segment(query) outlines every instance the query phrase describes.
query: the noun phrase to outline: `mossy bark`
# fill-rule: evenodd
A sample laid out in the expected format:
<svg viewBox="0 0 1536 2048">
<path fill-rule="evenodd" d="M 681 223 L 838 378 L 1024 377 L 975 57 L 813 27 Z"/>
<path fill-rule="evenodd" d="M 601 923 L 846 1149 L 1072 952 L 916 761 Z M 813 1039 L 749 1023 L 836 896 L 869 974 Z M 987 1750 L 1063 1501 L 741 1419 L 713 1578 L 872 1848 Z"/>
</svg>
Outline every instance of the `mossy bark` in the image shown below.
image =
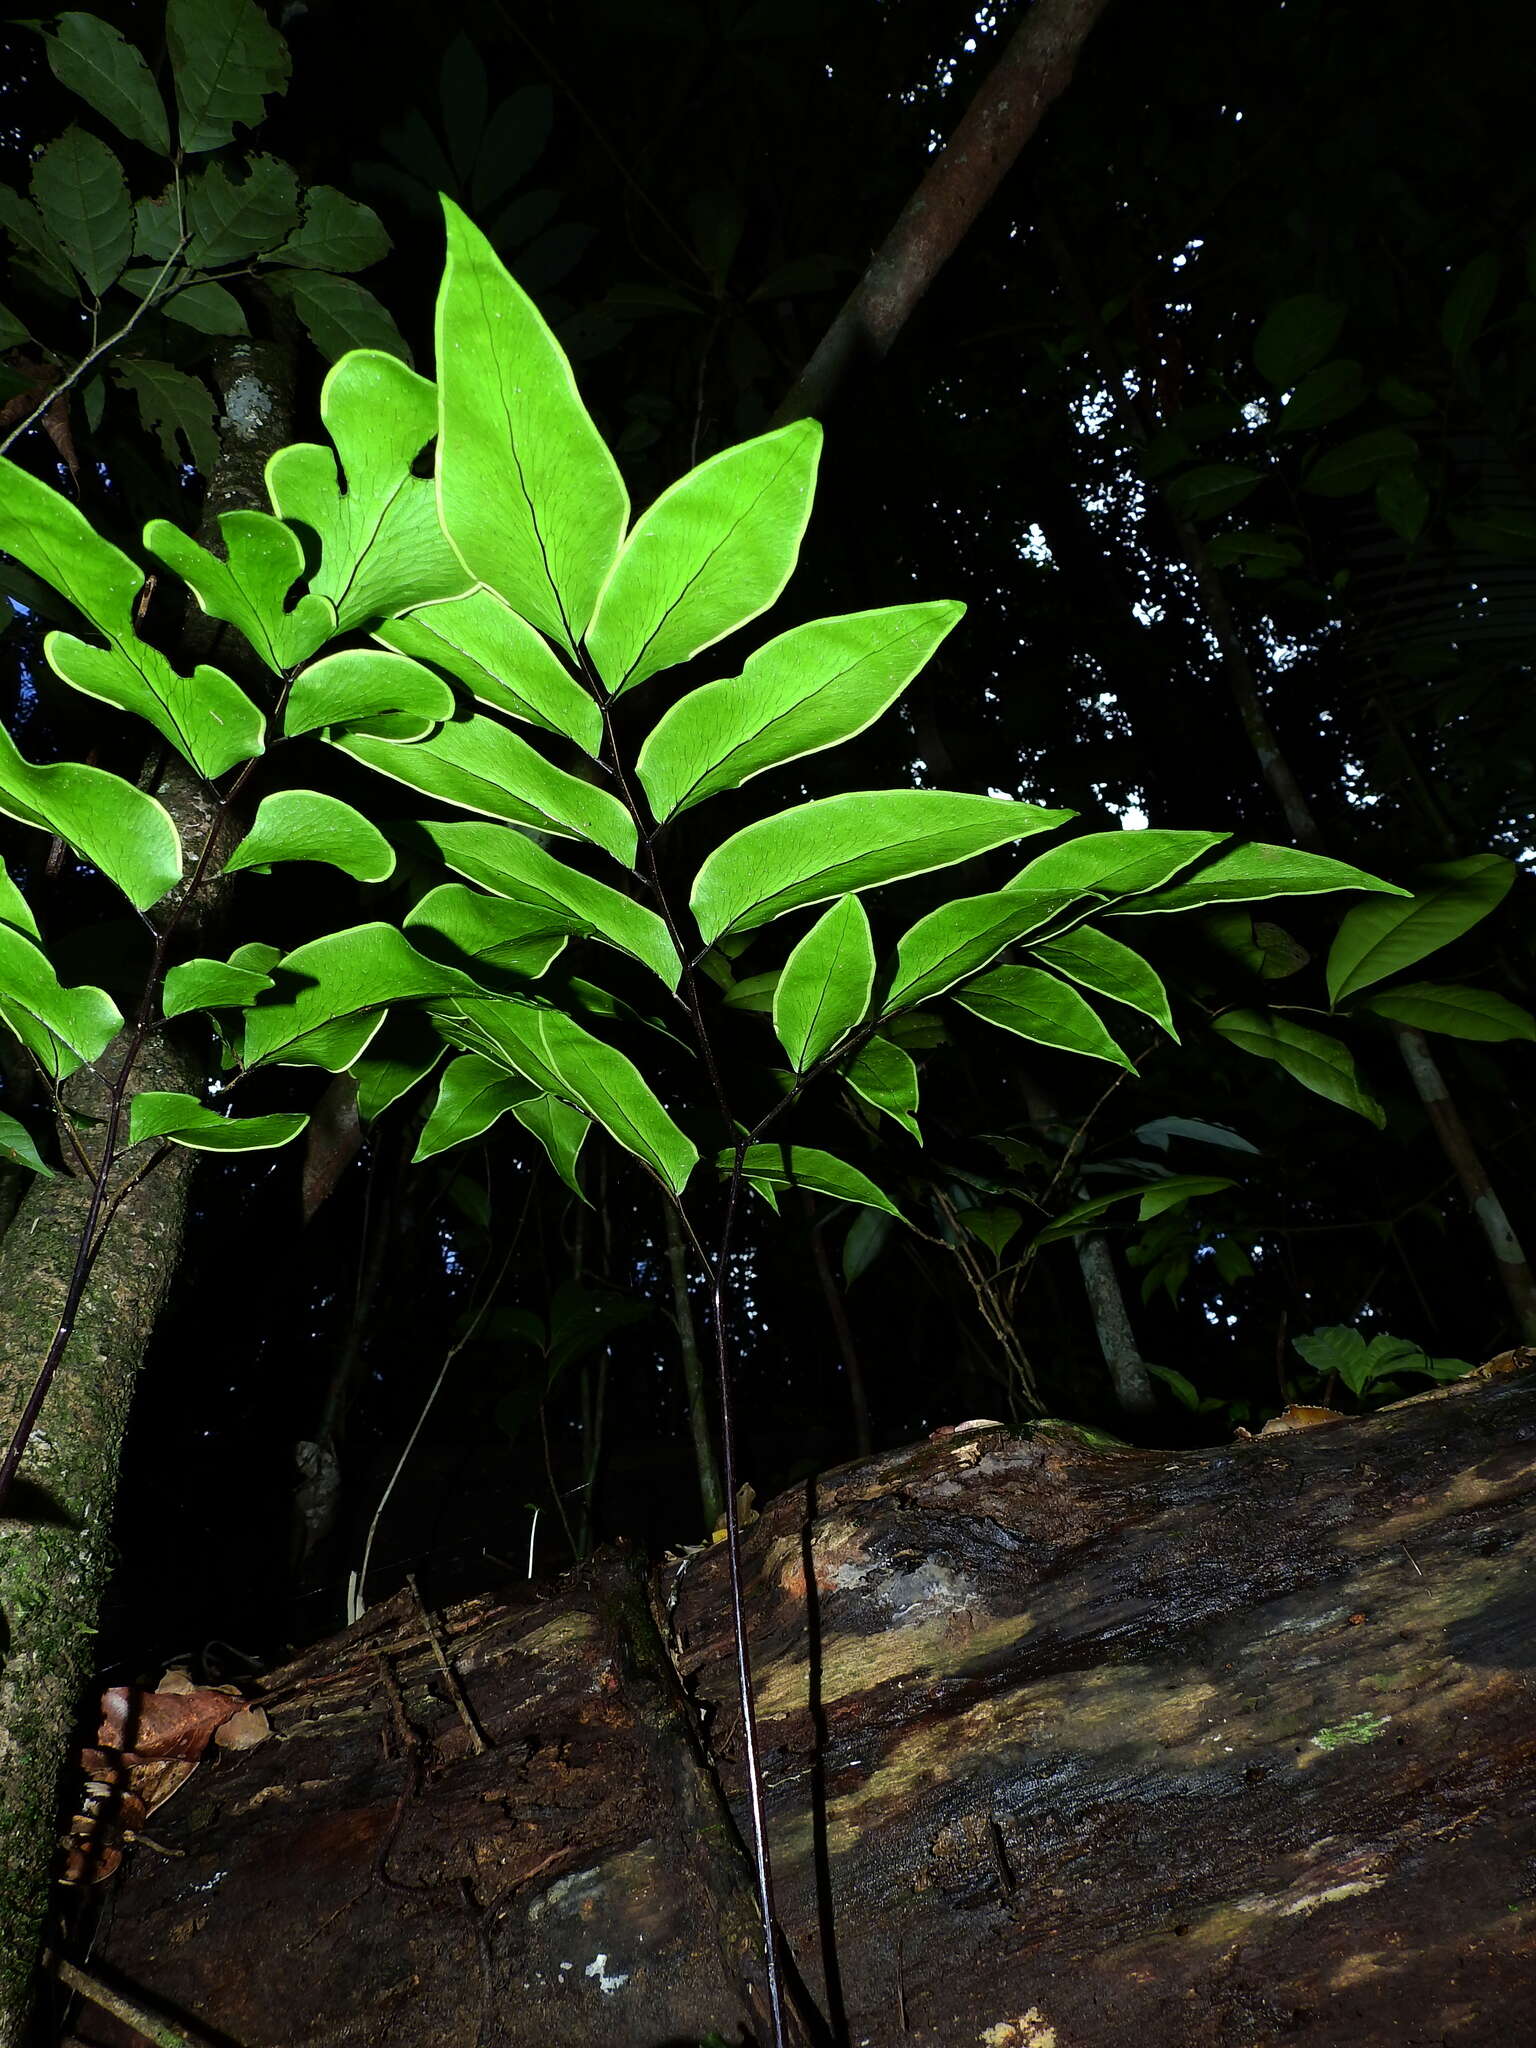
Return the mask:
<svg viewBox="0 0 1536 2048">
<path fill-rule="evenodd" d="M 4 1628 L 0 1691 L 0 2048 L 18 2048 L 26 2032 L 59 1819 L 60 1779 L 83 1707 L 100 1602 L 112 1565 L 111 1525 L 122 1442 L 143 1353 L 177 1268 L 194 1154 L 173 1147 L 114 1209 L 114 1198 L 144 1168 L 149 1147 L 139 1147 L 116 1167 L 103 1214 L 110 1219 L 68 1346 L 27 1449 L 0 1534 L 0 1614 Z M 0 1444 L 9 1443 L 60 1321 L 91 1199 L 91 1179 L 83 1171 L 33 1183 L 0 1240 Z M 286 349 L 242 340 L 226 344 L 214 360 L 214 379 L 226 404 L 220 469 L 210 484 L 201 537 L 216 546 L 215 513 L 262 502 L 265 458 L 290 437 L 292 364 Z M 174 759 L 155 792 L 181 833 L 188 873 L 218 818 L 215 794 Z M 135 1060 L 126 1095 L 149 1089 L 200 1090 L 200 1062 L 153 1031 Z M 65 1090 L 67 1105 L 101 1119 L 129 1039 L 125 1032 L 96 1066 L 75 1076 Z M 186 656 L 240 671 L 233 635 L 199 615 L 188 620 Z M 177 937 L 194 951 L 221 914 L 217 885 L 183 910 Z M 102 1126 L 84 1124 L 86 1149 Z"/>
</svg>

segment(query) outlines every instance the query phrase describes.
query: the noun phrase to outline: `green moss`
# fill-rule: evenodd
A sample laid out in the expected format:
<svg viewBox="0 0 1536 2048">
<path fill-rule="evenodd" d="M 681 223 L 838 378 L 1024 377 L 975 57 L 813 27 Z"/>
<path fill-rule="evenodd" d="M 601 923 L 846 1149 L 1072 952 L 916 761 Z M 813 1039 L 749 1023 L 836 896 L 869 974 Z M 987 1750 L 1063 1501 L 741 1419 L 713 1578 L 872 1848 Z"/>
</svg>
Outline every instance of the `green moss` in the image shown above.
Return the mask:
<svg viewBox="0 0 1536 2048">
<path fill-rule="evenodd" d="M 1359 1713 L 1342 1722 L 1315 1732 L 1311 1738 L 1313 1745 L 1325 1751 L 1347 1746 L 1369 1744 L 1378 1739 L 1392 1717 L 1386 1714 L 1368 1711 Z"/>
</svg>

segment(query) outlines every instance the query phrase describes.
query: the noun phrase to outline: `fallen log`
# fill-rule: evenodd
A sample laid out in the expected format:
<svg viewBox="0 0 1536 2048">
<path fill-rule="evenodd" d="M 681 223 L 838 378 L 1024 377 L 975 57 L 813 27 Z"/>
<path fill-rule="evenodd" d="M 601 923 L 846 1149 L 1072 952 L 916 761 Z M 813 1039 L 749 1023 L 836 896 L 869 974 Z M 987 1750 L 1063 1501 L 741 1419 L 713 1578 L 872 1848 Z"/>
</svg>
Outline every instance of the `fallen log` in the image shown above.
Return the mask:
<svg viewBox="0 0 1536 2048">
<path fill-rule="evenodd" d="M 1519 2037 L 1536 2011 L 1536 1572 L 1536 1372 L 1461 1385 L 1369 1416 L 1196 1452 L 1114 1449 L 1060 1423 L 1018 1435 L 983 1425 L 826 1473 L 768 1506 L 744 1539 L 780 1915 L 813 2039 L 878 2048 L 921 2042 L 1011 2048 L 1235 2048 L 1285 2039 L 1315 2048 L 1471 2044 Z M 260 1695 L 277 1740 L 201 1768 L 131 1857 L 90 1969 L 229 2048 L 584 2048 L 765 2040 L 748 1868 L 731 1815 L 743 1812 L 723 1556 L 715 1549 L 648 1571 L 617 1553 L 549 1588 L 475 1600 L 430 1619 L 404 1594 L 267 1679 Z M 75 2035 L 96 2048 L 131 2048 L 136 2037 L 104 2013 L 81 2008 Z"/>
</svg>

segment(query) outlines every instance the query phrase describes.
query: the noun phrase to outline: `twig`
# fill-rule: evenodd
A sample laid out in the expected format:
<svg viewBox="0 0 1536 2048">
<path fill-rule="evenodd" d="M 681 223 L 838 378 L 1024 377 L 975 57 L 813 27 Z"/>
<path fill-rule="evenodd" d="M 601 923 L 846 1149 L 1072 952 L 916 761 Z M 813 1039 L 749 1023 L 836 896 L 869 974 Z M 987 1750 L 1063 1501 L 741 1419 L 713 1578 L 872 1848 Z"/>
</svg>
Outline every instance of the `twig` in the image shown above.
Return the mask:
<svg viewBox="0 0 1536 2048">
<path fill-rule="evenodd" d="M 50 387 L 39 402 L 0 443 L 0 456 L 4 455 L 17 440 L 35 424 L 62 395 L 73 387 L 95 363 L 122 343 L 153 304 L 158 302 L 160 287 L 186 247 L 189 238 L 184 232 L 145 297 L 139 303 L 119 330 L 91 348 L 71 372 Z"/>
<path fill-rule="evenodd" d="M 113 1988 L 96 1976 L 64 1958 L 45 1950 L 43 1966 L 71 1991 L 107 2013 L 157 2048 L 212 2048 L 206 2037 L 182 2025 L 165 2021 L 136 1999 Z"/>
<path fill-rule="evenodd" d="M 483 1755 L 491 1745 L 483 1733 L 471 1708 L 457 1674 L 449 1663 L 435 1619 L 422 1597 L 415 1574 L 408 1572 L 406 1581 L 417 1607 L 440 1670 L 448 1687 L 457 1713 L 468 1735 L 475 1755 Z"/>
</svg>

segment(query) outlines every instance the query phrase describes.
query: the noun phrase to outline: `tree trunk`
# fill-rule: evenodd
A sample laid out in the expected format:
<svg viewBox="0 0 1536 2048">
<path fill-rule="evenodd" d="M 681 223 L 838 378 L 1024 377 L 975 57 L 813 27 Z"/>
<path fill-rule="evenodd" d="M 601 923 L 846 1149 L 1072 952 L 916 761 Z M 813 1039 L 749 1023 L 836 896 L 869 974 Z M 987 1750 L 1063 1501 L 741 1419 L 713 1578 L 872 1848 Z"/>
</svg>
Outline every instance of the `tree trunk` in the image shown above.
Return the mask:
<svg viewBox="0 0 1536 2048">
<path fill-rule="evenodd" d="M 146 1163 L 135 1153 L 115 1172 L 104 1213 L 110 1220 L 68 1345 L 29 1444 L 0 1531 L 0 1608 L 7 1632 L 0 1688 L 0 2048 L 18 2048 L 26 2029 L 56 1839 L 58 1785 L 87 1676 L 100 1601 L 113 1559 L 110 1532 L 120 1453 L 135 1382 L 155 1320 L 176 1272 L 194 1155 L 173 1147 L 113 1210 L 112 1199 Z M 33 1183 L 0 1243 L 0 1448 L 11 1441 L 59 1322 L 90 1202 L 89 1178 L 67 1174 Z M 264 459 L 289 436 L 291 369 L 285 351 L 240 341 L 223 349 L 214 366 L 228 421 L 220 470 L 210 485 L 203 538 L 214 539 L 212 512 L 258 501 Z M 214 824 L 215 808 L 206 786 L 175 762 L 156 791 L 194 858 Z M 150 1033 L 134 1067 L 127 1098 L 143 1089 L 200 1090 L 201 1069 L 162 1034 Z M 126 1045 L 126 1034 L 64 1089 L 67 1104 L 100 1112 Z M 219 659 L 208 647 L 222 629 L 200 617 L 188 626 L 196 660 Z M 185 917 L 181 932 L 207 934 L 212 896 Z M 100 1126 L 84 1125 L 86 1149 Z"/>
<path fill-rule="evenodd" d="M 1102 1448 L 1065 1423 L 959 1432 L 820 1476 L 770 1505 L 744 1538 L 781 1924 L 829 2044 L 1010 2048 L 1248 2048 L 1302 2035 L 1311 2048 L 1420 2048 L 1519 2037 L 1536 2000 L 1529 1544 L 1536 1531 L 1536 1372 L 1470 1382 L 1355 1420 L 1183 1453 Z M 242 2048 L 390 2041 L 391 2048 L 604 2048 L 764 2038 L 748 1866 L 714 1786 L 743 1814 L 725 1560 L 714 1547 L 656 1572 L 648 1607 L 636 1565 L 610 1554 L 551 1588 L 465 1603 L 434 1623 L 488 1746 L 478 1754 L 430 1644 L 434 1625 L 402 1595 L 264 1682 L 276 1741 L 202 1771 L 149 1828 L 163 1850 L 138 1849 L 90 1967 L 149 2006 Z M 99 2048 L 129 2048 L 133 2038 L 103 2014 L 81 2013 L 77 2036 Z"/>
<path fill-rule="evenodd" d="M 1075 1246 L 1101 1352 L 1121 1411 L 1131 1415 L 1150 1415 L 1156 1406 L 1153 1386 L 1130 1322 L 1108 1238 L 1103 1232 L 1087 1232 L 1075 1238 Z"/>
<path fill-rule="evenodd" d="M 1082 47 L 1108 0 L 1033 0 L 948 142 L 939 152 L 773 418 L 776 425 L 822 413 L 860 356 L 883 356 L 1036 129 L 1045 113 L 1070 83 Z"/>
</svg>

